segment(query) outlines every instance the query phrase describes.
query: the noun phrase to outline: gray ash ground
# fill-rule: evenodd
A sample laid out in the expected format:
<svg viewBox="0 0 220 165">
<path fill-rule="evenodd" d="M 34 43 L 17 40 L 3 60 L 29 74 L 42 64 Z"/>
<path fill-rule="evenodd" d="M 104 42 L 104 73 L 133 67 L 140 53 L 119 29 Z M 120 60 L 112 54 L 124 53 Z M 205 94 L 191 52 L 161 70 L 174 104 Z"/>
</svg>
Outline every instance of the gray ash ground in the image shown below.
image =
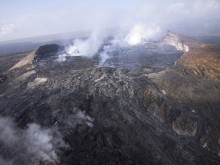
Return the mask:
<svg viewBox="0 0 220 165">
<path fill-rule="evenodd" d="M 34 152 L 25 144 L 8 147 L 0 134 L 0 161 L 15 164 L 82 164 L 139 164 L 162 164 L 166 165 L 175 164 L 181 165 L 190 164 L 220 164 L 219 151 L 219 132 L 212 133 L 214 123 L 201 114 L 192 112 L 191 104 L 187 104 L 167 95 L 165 91 L 159 87 L 156 81 L 152 81 L 152 74 L 165 70 L 173 66 L 175 62 L 182 54 L 171 47 L 156 43 L 148 44 L 141 46 L 115 50 L 109 59 L 101 67 L 98 55 L 93 58 L 81 57 L 67 57 L 67 61 L 59 62 L 54 58 L 39 59 L 32 64 L 13 70 L 7 74 L 7 79 L 0 83 L 0 113 L 3 118 L 10 117 L 14 122 L 16 126 L 24 134 L 32 128 L 28 124 L 34 123 L 44 130 L 48 129 L 53 131 L 46 134 L 48 136 L 55 132 L 56 137 L 49 140 L 50 148 L 38 147 L 38 152 Z M 193 77 L 185 78 L 186 82 Z M 25 140 L 22 138 L 17 140 L 19 142 Z M 215 128 L 220 128 L 217 122 Z M 0 127 L 0 131 L 4 131 L 4 128 Z M 49 155 L 53 151 L 55 155 Z"/>
</svg>

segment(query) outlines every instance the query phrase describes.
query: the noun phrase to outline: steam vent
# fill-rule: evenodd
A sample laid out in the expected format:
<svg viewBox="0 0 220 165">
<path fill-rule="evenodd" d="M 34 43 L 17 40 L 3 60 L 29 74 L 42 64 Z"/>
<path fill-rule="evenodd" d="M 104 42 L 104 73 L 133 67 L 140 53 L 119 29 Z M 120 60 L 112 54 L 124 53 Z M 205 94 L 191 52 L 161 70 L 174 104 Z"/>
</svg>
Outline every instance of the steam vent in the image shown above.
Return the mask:
<svg viewBox="0 0 220 165">
<path fill-rule="evenodd" d="M 141 45 L 127 46 L 121 47 L 113 45 L 107 40 L 99 48 L 94 56 L 83 56 L 79 50 L 75 51 L 75 47 L 70 49 L 58 44 L 44 45 L 28 53 L 1 58 L 0 75 L 0 164 L 33 165 L 99 165 L 216 165 L 220 164 L 220 45 L 208 44 L 180 34 L 168 32 L 162 41 L 150 41 Z M 10 58 L 11 63 L 5 62 Z M 67 52 L 77 52 L 72 54 Z"/>
</svg>

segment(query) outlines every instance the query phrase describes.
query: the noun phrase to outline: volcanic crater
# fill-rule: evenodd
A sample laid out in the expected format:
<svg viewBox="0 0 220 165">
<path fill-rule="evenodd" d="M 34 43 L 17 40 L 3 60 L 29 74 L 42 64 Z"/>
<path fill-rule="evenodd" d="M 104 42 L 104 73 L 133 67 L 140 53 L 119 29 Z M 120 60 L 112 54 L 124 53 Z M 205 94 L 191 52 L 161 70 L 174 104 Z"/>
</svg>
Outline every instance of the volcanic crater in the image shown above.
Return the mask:
<svg viewBox="0 0 220 165">
<path fill-rule="evenodd" d="M 165 164 L 177 164 L 181 165 L 190 164 L 220 164 L 220 115 L 219 111 L 220 103 L 220 46 L 204 43 L 185 36 L 169 32 L 162 42 L 149 42 L 142 45 L 115 49 L 101 66 L 99 53 L 91 58 L 79 56 L 69 57 L 63 62 L 58 61 L 59 55 L 65 52 L 64 47 L 55 44 L 42 46 L 31 53 L 9 58 L 15 58 L 11 66 L 1 66 L 2 75 L 0 79 L 0 116 L 12 118 L 20 129 L 26 129 L 28 124 L 35 123 L 44 128 L 55 128 L 66 145 L 60 146 L 53 146 L 57 156 L 57 160 L 43 160 L 40 164 Z M 20 151 L 5 147 L 0 153 L 22 165 L 36 163 L 34 159 L 16 153 Z M 0 140 L 0 147 L 4 145 Z M 14 150 L 17 156 L 13 156 Z M 6 57 L 0 60 L 7 60 Z"/>
</svg>

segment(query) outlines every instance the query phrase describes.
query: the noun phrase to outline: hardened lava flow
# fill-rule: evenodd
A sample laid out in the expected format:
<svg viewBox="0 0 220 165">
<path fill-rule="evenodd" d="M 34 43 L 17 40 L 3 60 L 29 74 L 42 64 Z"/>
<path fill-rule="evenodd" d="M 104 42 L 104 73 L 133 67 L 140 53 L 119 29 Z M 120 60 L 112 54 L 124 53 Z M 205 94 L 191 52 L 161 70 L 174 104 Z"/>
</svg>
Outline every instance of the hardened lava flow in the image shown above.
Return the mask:
<svg viewBox="0 0 220 165">
<path fill-rule="evenodd" d="M 187 164 L 194 165 L 220 164 L 220 115 L 219 111 L 220 103 L 220 69 L 220 46 L 206 44 L 184 36 L 169 32 L 162 42 L 152 42 L 139 46 L 114 50 L 111 55 L 101 67 L 99 62 L 101 58 L 97 55 L 91 58 L 78 56 L 67 57 L 66 61 L 61 62 L 57 60 L 59 54 L 64 52 L 64 47 L 57 45 L 45 45 L 23 57 L 19 57 L 14 64 L 4 71 L 0 79 L 0 123 L 8 123 L 7 129 L 18 136 L 13 136 L 18 145 L 10 145 L 13 139 L 4 139 L 4 134 L 0 134 L 0 153 L 4 160 L 11 160 L 17 164 L 83 164 L 144 164 L 183 165 Z M 36 136 L 27 136 L 34 131 Z M 0 131 L 5 130 L 0 125 Z"/>
</svg>

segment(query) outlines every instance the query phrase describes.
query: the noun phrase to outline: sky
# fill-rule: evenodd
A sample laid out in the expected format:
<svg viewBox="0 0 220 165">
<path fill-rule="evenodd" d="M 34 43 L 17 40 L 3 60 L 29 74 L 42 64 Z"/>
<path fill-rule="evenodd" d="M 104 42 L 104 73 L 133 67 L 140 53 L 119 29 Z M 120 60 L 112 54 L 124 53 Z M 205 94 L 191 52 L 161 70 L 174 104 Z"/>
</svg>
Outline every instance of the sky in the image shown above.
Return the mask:
<svg viewBox="0 0 220 165">
<path fill-rule="evenodd" d="M 183 32 L 196 31 L 201 31 L 207 33 L 213 33 L 220 34 L 220 8 L 220 0 L 163 0 L 82 0 L 18 0 L 0 0 L 0 41 L 3 41 L 45 35 L 78 31 L 107 29 L 110 28 L 116 28 L 126 30 L 138 24 L 145 24 L 145 26 L 159 25 L 163 30 L 172 29 Z"/>
</svg>

